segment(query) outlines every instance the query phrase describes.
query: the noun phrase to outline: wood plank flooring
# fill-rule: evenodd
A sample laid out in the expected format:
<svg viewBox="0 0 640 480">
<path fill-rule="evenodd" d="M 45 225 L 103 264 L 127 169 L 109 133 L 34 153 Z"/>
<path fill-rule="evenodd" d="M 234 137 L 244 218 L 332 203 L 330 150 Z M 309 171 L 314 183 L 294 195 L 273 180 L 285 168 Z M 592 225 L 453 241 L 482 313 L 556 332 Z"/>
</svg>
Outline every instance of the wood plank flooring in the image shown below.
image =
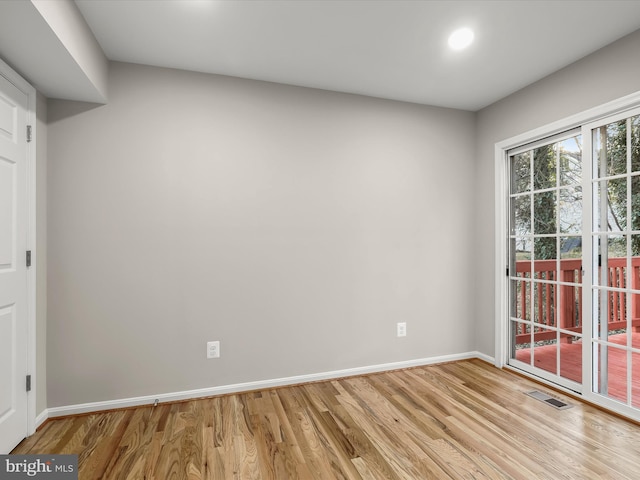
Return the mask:
<svg viewBox="0 0 640 480">
<path fill-rule="evenodd" d="M 22 442 L 12 453 L 75 453 L 79 455 L 79 479 L 88 479 L 403 479 L 637 479 L 640 475 L 640 427 L 581 403 L 476 359 L 337 380 L 177 403 L 50 420 L 36 434 Z M 535 389 L 544 391 L 576 406 L 559 411 L 524 394 Z"/>
</svg>

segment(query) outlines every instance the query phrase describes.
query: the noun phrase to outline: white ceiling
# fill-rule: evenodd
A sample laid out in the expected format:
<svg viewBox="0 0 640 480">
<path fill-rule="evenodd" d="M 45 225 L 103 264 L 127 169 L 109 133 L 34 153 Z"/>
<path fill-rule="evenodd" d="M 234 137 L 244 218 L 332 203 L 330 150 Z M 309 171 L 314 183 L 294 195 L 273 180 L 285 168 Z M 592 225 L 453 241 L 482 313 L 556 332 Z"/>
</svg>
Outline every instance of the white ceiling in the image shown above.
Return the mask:
<svg viewBox="0 0 640 480">
<path fill-rule="evenodd" d="M 558 0 L 512 1 L 292 0 L 286 1 L 190 0 L 75 0 L 78 6 L 108 58 L 112 60 L 206 72 L 475 111 L 519 89 L 640 28 L 640 1 L 594 1 Z M 463 52 L 451 52 L 447 46 L 448 33 L 462 25 L 475 29 L 476 42 Z"/>
</svg>

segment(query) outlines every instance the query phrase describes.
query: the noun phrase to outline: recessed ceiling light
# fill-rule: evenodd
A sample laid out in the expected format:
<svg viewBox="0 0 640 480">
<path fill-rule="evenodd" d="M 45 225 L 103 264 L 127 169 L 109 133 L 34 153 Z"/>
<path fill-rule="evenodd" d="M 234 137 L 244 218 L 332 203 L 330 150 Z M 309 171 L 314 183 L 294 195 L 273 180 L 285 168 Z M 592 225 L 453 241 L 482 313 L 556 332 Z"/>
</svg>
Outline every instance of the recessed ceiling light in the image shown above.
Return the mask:
<svg viewBox="0 0 640 480">
<path fill-rule="evenodd" d="M 461 50 L 467 47 L 472 43 L 474 38 L 474 34 L 472 30 L 468 28 L 460 28 L 452 33 L 449 37 L 448 42 L 451 49 L 456 50 Z"/>
</svg>

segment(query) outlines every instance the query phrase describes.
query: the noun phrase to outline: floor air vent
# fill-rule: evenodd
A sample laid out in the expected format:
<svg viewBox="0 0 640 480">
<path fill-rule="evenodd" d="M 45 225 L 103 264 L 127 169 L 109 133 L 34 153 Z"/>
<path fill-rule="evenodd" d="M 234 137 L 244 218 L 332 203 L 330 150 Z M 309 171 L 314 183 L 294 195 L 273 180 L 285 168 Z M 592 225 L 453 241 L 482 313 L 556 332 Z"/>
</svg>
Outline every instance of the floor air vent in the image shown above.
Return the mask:
<svg viewBox="0 0 640 480">
<path fill-rule="evenodd" d="M 533 391 L 525 393 L 528 395 L 540 401 L 548 404 L 559 410 L 571 408 L 572 405 L 566 403 L 556 398 L 549 396 L 549 395 L 539 391 Z"/>
</svg>

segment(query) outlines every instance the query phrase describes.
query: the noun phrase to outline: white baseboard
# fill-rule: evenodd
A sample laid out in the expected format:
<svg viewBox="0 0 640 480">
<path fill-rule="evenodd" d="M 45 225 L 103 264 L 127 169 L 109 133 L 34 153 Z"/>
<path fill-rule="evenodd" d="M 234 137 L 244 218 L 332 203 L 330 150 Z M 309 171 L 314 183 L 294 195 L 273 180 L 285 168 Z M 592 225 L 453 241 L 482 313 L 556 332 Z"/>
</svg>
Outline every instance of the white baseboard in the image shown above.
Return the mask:
<svg viewBox="0 0 640 480">
<path fill-rule="evenodd" d="M 362 367 L 274 379 L 257 381 L 192 390 L 97 402 L 49 408 L 47 412 L 47 417 L 43 419 L 64 416 L 146 405 L 151 405 L 157 400 L 162 403 L 250 391 L 339 378 L 394 370 L 412 367 L 477 358 L 493 363 L 493 358 L 476 351 L 426 358 Z"/>
<path fill-rule="evenodd" d="M 478 351 L 474 351 L 476 352 L 473 352 L 475 357 L 493 365 L 495 365 L 495 358 Z"/>
<path fill-rule="evenodd" d="M 37 416 L 34 423 L 35 423 L 34 431 L 38 429 L 49 417 L 49 413 L 48 409 L 45 409 Z"/>
</svg>

